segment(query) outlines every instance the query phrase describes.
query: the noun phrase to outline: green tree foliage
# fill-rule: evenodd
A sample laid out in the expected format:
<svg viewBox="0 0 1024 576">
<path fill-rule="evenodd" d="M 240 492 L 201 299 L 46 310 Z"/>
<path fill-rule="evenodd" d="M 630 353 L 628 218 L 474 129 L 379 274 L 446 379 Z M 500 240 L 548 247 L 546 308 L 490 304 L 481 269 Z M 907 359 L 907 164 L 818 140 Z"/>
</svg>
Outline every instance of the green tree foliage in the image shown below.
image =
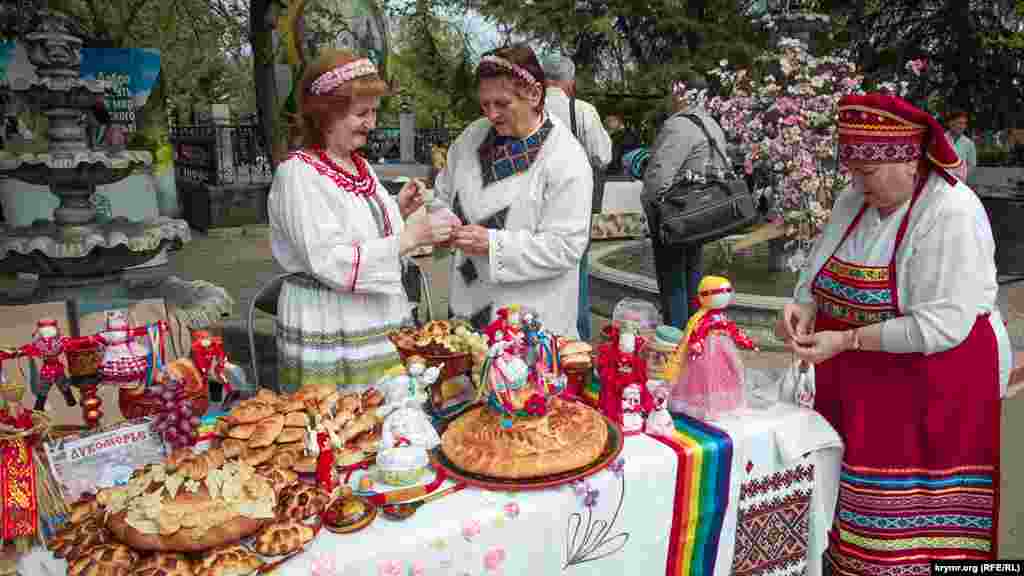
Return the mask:
<svg viewBox="0 0 1024 576">
<path fill-rule="evenodd" d="M 766 35 L 756 29 L 747 14 L 749 2 L 730 0 L 656 0 L 641 3 L 628 0 L 527 0 L 523 2 L 506 2 L 502 0 L 436 0 L 453 4 L 468 3 L 493 21 L 505 24 L 534 45 L 559 50 L 571 55 L 577 67 L 577 82 L 579 95 L 594 102 L 602 114 L 621 113 L 630 125 L 652 133 L 657 119 L 668 111 L 665 100 L 670 82 L 688 71 L 702 72 L 711 68 L 721 59 L 748 63 L 766 44 Z"/>
<path fill-rule="evenodd" d="M 88 34 L 87 45 L 100 46 L 154 48 L 161 51 L 162 85 L 170 109 L 186 115 L 193 106 L 200 108 L 215 102 L 228 103 L 233 110 L 248 112 L 255 109 L 252 87 L 252 66 L 247 27 L 248 6 L 235 0 L 49 0 L 49 7 L 77 17 Z"/>
<path fill-rule="evenodd" d="M 847 49 L 862 67 L 869 80 L 897 73 L 908 60 L 924 58 L 929 64 L 924 91 L 944 102 L 940 109 L 932 112 L 941 113 L 955 107 L 973 111 L 975 126 L 1001 128 L 1013 123 L 1018 115 L 1018 103 L 1024 94 L 1024 70 L 1020 63 L 1024 53 L 1024 36 L 1019 25 L 1024 17 L 1024 2 L 1003 0 L 858 0 L 821 0 L 822 8 L 833 16 L 833 46 Z"/>
<path fill-rule="evenodd" d="M 399 25 L 392 29 L 395 46 L 393 77 L 398 88 L 413 107 L 420 127 L 431 127 L 436 122 L 451 127 L 460 127 L 479 116 L 476 94 L 474 67 L 476 58 L 466 33 L 458 23 L 458 15 L 443 6 L 420 0 L 405 12 L 400 4 L 396 9 L 395 19 Z"/>
</svg>

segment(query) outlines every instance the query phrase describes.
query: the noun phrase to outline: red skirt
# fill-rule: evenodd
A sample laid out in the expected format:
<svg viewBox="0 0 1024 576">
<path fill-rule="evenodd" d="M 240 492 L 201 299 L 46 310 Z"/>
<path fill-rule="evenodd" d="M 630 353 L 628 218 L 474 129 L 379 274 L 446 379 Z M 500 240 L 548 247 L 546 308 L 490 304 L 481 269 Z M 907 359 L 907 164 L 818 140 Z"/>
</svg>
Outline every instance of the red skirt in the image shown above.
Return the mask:
<svg viewBox="0 0 1024 576">
<path fill-rule="evenodd" d="M 995 559 L 998 509 L 1000 408 L 997 342 L 987 316 L 979 317 L 966 340 L 954 349 L 931 355 L 849 351 L 817 366 L 815 408 L 830 422 L 845 442 L 837 508 L 827 556 L 835 574 L 874 576 L 928 576 L 930 559 Z M 819 313 L 815 330 L 844 330 L 852 327 Z"/>
</svg>

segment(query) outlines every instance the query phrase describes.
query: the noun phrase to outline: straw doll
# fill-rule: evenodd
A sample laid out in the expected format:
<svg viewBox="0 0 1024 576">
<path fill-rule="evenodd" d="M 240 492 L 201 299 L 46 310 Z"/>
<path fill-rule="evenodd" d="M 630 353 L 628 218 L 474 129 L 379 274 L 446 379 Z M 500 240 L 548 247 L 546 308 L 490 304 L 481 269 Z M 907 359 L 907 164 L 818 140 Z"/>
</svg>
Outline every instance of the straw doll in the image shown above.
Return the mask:
<svg viewBox="0 0 1024 576">
<path fill-rule="evenodd" d="M 682 412 L 697 418 L 712 419 L 745 406 L 744 381 L 744 368 L 736 346 L 749 350 L 756 350 L 756 345 L 724 312 L 733 301 L 734 293 L 730 282 L 725 277 L 707 276 L 702 279 L 698 289 L 700 309 L 690 320 L 666 370 L 666 380 L 673 386 L 668 406 L 672 412 Z"/>
</svg>

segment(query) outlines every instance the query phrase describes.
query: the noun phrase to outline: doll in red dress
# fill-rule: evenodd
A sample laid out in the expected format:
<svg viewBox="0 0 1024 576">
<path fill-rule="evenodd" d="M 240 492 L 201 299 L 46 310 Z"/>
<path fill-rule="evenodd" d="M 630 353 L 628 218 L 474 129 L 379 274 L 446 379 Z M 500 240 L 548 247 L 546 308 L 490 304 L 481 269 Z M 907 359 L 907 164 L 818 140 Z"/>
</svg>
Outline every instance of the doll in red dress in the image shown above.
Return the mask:
<svg viewBox="0 0 1024 576">
<path fill-rule="evenodd" d="M 624 428 L 624 432 L 633 433 L 643 431 L 643 416 L 654 409 L 654 401 L 646 385 L 647 379 L 646 364 L 641 355 L 641 350 L 646 341 L 637 334 L 636 326 L 624 321 L 621 327 L 612 325 L 605 329 L 605 333 L 611 341 L 599 347 L 598 363 L 601 382 L 599 401 L 599 409 L 612 420 Z M 630 418 L 624 418 L 627 411 L 631 412 Z M 638 427 L 636 416 L 641 416 Z"/>
<path fill-rule="evenodd" d="M 31 343 L 23 346 L 19 351 L 19 355 L 42 360 L 37 381 L 33 378 L 32 391 L 36 398 L 35 410 L 40 411 L 45 410 L 45 405 L 48 394 L 52 386 L 56 384 L 62 393 L 68 406 L 76 406 L 77 402 L 72 392 L 66 376 L 65 366 L 62 356 L 69 341 L 69 337 L 63 336 L 56 320 L 43 318 L 39 320 Z"/>
</svg>

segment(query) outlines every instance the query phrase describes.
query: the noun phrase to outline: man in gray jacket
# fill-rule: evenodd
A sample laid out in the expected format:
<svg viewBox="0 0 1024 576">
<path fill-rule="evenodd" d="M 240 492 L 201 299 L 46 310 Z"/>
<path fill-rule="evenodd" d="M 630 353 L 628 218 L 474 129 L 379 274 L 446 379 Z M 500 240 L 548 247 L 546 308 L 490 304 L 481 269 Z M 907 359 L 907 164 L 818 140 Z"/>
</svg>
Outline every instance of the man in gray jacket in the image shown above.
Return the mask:
<svg viewBox="0 0 1024 576">
<path fill-rule="evenodd" d="M 547 86 L 545 97 L 545 109 L 573 130 L 590 160 L 592 168 L 602 170 L 611 160 L 612 142 L 595 107 L 586 101 L 576 99 L 572 104 L 575 109 L 575 129 L 572 122 L 570 100 L 575 93 L 575 66 L 571 59 L 560 54 L 556 54 L 544 60 L 543 67 Z M 578 316 L 577 326 L 580 339 L 588 342 L 591 338 L 591 317 L 589 291 L 589 247 L 581 259 L 580 266 Z M 601 207 L 595 206 L 596 211 Z"/>
<path fill-rule="evenodd" d="M 662 245 L 658 231 L 660 227 L 654 207 L 654 199 L 674 184 L 688 170 L 700 174 L 727 168 L 721 157 L 714 152 L 700 127 L 684 116 L 693 114 L 700 119 L 722 152 L 726 152 L 726 140 L 721 127 L 708 113 L 704 106 L 707 93 L 707 83 L 700 75 L 692 75 L 687 79 L 673 83 L 672 105 L 675 113 L 665 120 L 659 131 L 651 152 L 651 157 L 644 173 L 644 190 L 641 198 L 651 232 L 663 319 L 664 323 L 684 330 L 689 317 L 697 308 L 694 301 L 699 283 L 703 273 L 702 244 Z"/>
</svg>

